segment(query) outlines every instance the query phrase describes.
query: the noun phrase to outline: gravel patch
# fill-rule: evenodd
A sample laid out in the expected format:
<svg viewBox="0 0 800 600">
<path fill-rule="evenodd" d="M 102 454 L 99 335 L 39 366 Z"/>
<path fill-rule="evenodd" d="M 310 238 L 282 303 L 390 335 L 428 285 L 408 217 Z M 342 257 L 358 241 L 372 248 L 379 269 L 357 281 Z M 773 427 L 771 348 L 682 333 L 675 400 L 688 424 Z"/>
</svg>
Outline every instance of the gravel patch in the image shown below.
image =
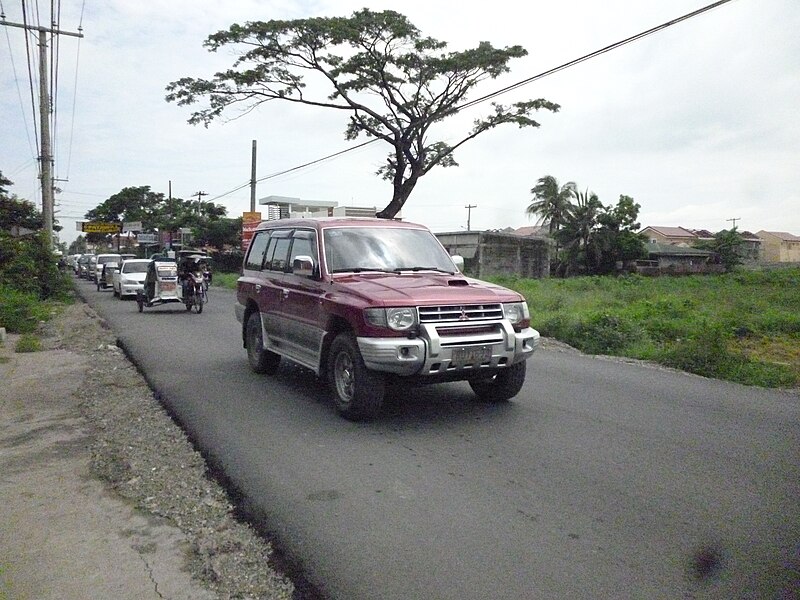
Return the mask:
<svg viewBox="0 0 800 600">
<path fill-rule="evenodd" d="M 77 395 L 82 415 L 92 429 L 92 472 L 142 511 L 165 519 L 183 531 L 190 540 L 188 563 L 192 576 L 224 599 L 291 599 L 294 591 L 293 583 L 271 567 L 272 547 L 253 528 L 235 519 L 233 506 L 225 491 L 211 476 L 203 458 L 159 403 L 142 376 L 117 346 L 115 337 L 106 324 L 87 304 L 78 301 L 42 328 L 46 348 L 60 348 L 90 356 L 85 382 Z"/>
</svg>

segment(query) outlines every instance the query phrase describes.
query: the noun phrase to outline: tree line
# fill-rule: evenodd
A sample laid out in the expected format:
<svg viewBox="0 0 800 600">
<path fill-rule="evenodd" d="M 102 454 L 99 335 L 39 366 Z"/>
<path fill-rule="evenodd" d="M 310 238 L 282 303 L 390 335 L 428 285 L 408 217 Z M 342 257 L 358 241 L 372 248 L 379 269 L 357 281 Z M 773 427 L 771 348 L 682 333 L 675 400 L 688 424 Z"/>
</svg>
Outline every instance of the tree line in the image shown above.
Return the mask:
<svg viewBox="0 0 800 600">
<path fill-rule="evenodd" d="M 88 221 L 119 222 L 141 222 L 143 232 L 167 232 L 173 234 L 184 228 L 192 229 L 192 244 L 197 246 L 212 247 L 221 251 L 228 247 L 240 247 L 242 218 L 227 218 L 227 210 L 224 206 L 210 202 L 188 200 L 180 198 L 166 197 L 162 192 L 153 192 L 149 186 L 125 187 L 94 208 L 85 213 L 85 217 Z M 70 253 L 80 252 L 87 242 L 93 244 L 108 244 L 110 238 L 107 234 L 87 233 L 85 238 L 77 240 L 70 249 Z"/>
</svg>

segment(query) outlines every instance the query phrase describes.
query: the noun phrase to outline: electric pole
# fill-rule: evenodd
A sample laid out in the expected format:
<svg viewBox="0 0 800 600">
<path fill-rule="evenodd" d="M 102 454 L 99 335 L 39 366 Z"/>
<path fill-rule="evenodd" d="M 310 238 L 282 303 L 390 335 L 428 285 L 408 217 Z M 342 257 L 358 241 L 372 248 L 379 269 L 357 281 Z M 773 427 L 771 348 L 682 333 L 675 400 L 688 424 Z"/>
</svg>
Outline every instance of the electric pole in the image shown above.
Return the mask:
<svg viewBox="0 0 800 600">
<path fill-rule="evenodd" d="M 730 218 L 732 219 L 728 219 L 725 221 L 730 221 L 734 224 L 733 225 L 732 229 L 735 230 L 736 228 L 736 221 L 741 220 L 741 218 Z"/>
<path fill-rule="evenodd" d="M 53 161 L 51 149 L 50 115 L 51 105 L 48 87 L 47 33 L 83 38 L 80 26 L 77 33 L 64 31 L 55 27 L 56 23 L 52 23 L 52 28 L 8 22 L 3 12 L 0 16 L 0 25 L 15 27 L 38 32 L 39 62 L 39 113 L 41 138 L 40 145 L 41 184 L 42 190 L 42 212 L 48 248 L 52 250 L 53 236 L 54 202 L 53 177 L 52 173 Z"/>
<path fill-rule="evenodd" d="M 192 195 L 192 197 L 197 196 L 198 199 L 197 212 L 199 216 L 201 213 L 201 197 L 209 194 L 203 191 L 199 191 Z"/>
<path fill-rule="evenodd" d="M 252 144 L 251 173 L 250 188 L 250 212 L 255 212 L 256 200 L 256 165 L 257 145 L 257 141 L 253 139 Z"/>
<path fill-rule="evenodd" d="M 477 205 L 468 205 L 464 207 L 468 210 L 467 227 L 467 231 L 471 231 L 471 209 L 477 207 Z"/>
</svg>

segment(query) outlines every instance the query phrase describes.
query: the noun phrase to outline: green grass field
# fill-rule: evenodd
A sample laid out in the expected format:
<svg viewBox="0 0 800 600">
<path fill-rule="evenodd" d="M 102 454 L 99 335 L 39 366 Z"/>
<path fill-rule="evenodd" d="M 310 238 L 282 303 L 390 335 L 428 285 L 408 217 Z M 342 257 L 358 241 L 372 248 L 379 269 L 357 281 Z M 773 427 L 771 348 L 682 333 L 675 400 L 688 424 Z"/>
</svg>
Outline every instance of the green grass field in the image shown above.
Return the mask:
<svg viewBox="0 0 800 600">
<path fill-rule="evenodd" d="M 800 268 L 788 268 L 770 271 L 742 271 L 721 275 L 646 278 L 641 276 L 609 277 L 587 277 L 541 280 L 494 278 L 496 282 L 516 290 L 526 296 L 531 312 L 532 325 L 545 336 L 555 338 L 588 353 L 614 355 L 648 360 L 706 376 L 765 387 L 797 387 L 800 383 Z"/>
<path fill-rule="evenodd" d="M 639 276 L 611 277 L 584 277 L 537 280 L 499 277 L 491 280 L 521 292 L 529 302 L 532 326 L 545 336 L 555 338 L 587 353 L 613 355 L 652 361 L 705 376 L 764 387 L 800 387 L 800 268 L 786 268 L 769 271 L 742 271 L 721 275 L 647 278 Z M 214 274 L 214 285 L 235 289 L 238 273 Z"/>
</svg>

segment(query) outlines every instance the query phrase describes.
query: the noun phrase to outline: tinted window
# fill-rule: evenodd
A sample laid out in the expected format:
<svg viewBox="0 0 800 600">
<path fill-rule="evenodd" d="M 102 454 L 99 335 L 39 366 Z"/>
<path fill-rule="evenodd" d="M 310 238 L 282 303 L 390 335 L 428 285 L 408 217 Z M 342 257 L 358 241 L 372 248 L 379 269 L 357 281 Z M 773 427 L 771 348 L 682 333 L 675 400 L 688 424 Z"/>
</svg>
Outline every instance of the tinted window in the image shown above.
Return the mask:
<svg viewBox="0 0 800 600">
<path fill-rule="evenodd" d="M 275 239 L 275 249 L 268 269 L 275 271 L 284 271 L 287 263 L 287 256 L 291 240 L 288 236 L 287 238 L 279 238 Z"/>
<path fill-rule="evenodd" d="M 263 264 L 265 251 L 269 240 L 269 231 L 263 231 L 261 232 L 257 232 L 251 241 L 244 268 L 247 269 L 260 270 Z"/>
</svg>

